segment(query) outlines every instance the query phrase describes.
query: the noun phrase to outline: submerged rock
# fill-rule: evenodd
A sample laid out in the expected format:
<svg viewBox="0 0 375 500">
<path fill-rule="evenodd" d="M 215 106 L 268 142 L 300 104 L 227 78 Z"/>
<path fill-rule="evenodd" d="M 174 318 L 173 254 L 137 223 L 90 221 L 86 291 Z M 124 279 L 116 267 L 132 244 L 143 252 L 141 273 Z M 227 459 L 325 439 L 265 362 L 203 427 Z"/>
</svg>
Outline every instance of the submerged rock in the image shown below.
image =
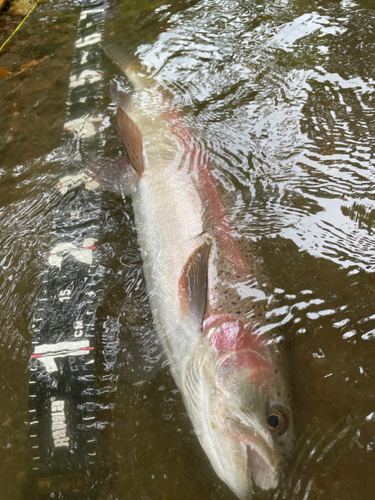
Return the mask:
<svg viewBox="0 0 375 500">
<path fill-rule="evenodd" d="M 38 0 L 0 0 L 0 11 L 7 11 L 8 14 L 15 15 L 26 16 Z M 46 1 L 44 0 L 39 0 L 39 2 Z"/>
</svg>

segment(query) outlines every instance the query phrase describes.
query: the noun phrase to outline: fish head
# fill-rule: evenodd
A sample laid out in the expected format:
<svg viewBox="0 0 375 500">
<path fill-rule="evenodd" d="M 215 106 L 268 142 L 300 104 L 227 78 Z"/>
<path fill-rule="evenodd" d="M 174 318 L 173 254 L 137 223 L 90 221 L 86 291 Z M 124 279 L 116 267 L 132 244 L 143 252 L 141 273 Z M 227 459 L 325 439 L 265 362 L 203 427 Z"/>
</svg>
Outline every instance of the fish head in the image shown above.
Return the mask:
<svg viewBox="0 0 375 500">
<path fill-rule="evenodd" d="M 267 344 L 254 330 L 247 327 L 241 322 L 232 320 L 213 329 L 207 339 L 209 349 L 205 357 L 206 361 L 203 376 L 207 394 L 202 397 L 203 407 L 202 411 L 204 424 L 200 426 L 201 442 L 216 472 L 241 500 L 250 499 L 254 485 L 266 490 L 277 487 L 284 457 L 291 452 L 294 442 L 294 432 L 287 385 L 281 370 L 275 368 L 271 352 Z M 228 332 L 233 338 L 228 343 Z"/>
<path fill-rule="evenodd" d="M 241 457 L 236 457 L 235 466 L 244 469 L 247 474 L 247 482 L 266 490 L 275 488 L 278 483 L 283 457 L 291 452 L 294 440 L 294 433 L 289 406 L 282 397 L 279 385 L 279 377 L 272 378 L 276 375 L 270 361 L 255 351 L 245 350 L 227 354 L 217 362 L 215 376 L 215 394 L 214 409 L 216 419 L 221 422 L 223 436 L 239 448 Z"/>
</svg>

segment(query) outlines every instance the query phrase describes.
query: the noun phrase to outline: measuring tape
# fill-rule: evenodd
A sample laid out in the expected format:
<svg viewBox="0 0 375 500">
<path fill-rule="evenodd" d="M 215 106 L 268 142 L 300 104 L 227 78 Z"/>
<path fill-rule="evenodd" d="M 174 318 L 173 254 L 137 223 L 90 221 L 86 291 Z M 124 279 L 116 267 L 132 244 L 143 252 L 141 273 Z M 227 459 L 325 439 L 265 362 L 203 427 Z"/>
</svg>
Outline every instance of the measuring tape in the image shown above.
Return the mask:
<svg viewBox="0 0 375 500">
<path fill-rule="evenodd" d="M 90 476 L 96 464 L 97 442 L 95 387 L 95 326 L 100 276 L 99 254 L 96 245 L 103 219 L 99 184 L 84 172 L 85 155 L 89 158 L 102 156 L 105 140 L 103 123 L 104 104 L 103 100 L 107 83 L 98 67 L 103 54 L 101 44 L 103 38 L 105 15 L 108 4 L 107 0 L 86 1 L 81 10 L 70 78 L 67 120 L 64 127 L 64 142 L 67 150 L 73 151 L 63 161 L 63 175 L 57 187 L 61 195 L 61 199 L 54 213 L 51 246 L 43 276 L 43 283 L 38 308 L 32 322 L 32 351 L 30 365 L 30 431 L 32 451 L 32 468 L 34 480 L 40 493 L 48 493 L 48 488 L 61 488 L 61 481 L 55 484 L 52 478 L 71 477 L 63 488 L 76 492 L 83 491 L 87 486 L 85 479 Z"/>
</svg>

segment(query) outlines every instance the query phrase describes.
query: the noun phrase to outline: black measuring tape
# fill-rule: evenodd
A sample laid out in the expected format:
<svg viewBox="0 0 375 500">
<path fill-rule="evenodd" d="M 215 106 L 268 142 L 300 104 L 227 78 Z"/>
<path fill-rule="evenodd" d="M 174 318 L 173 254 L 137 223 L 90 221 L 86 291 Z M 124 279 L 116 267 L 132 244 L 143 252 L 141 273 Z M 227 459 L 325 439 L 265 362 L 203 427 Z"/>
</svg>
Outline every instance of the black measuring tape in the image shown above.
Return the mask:
<svg viewBox="0 0 375 500">
<path fill-rule="evenodd" d="M 32 351 L 30 365 L 30 431 L 32 451 L 32 474 L 40 495 L 62 487 L 61 477 L 67 477 L 62 489 L 77 492 L 84 491 L 87 486 L 85 478 L 89 477 L 96 465 L 97 441 L 95 387 L 95 351 L 96 347 L 95 326 L 100 278 L 99 256 L 96 246 L 103 217 L 101 206 L 101 194 L 98 183 L 85 173 L 84 165 L 88 158 L 102 156 L 105 141 L 103 121 L 105 88 L 107 84 L 100 66 L 105 15 L 109 0 L 85 1 L 82 7 L 79 19 L 69 87 L 68 118 L 64 127 L 64 145 L 68 155 L 62 161 L 63 169 L 58 188 L 61 198 L 54 213 L 51 246 L 47 261 L 38 308 L 32 322 Z M 53 478 L 61 478 L 55 484 Z"/>
</svg>

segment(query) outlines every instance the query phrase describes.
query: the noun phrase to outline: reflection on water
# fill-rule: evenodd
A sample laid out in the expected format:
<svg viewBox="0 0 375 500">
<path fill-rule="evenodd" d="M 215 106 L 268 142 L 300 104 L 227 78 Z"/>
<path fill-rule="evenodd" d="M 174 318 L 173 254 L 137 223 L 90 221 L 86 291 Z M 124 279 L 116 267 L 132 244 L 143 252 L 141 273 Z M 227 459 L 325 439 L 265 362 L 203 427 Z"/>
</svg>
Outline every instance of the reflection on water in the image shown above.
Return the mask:
<svg viewBox="0 0 375 500">
<path fill-rule="evenodd" d="M 375 89 L 374 12 L 369 1 L 215 1 L 134 2 L 123 0 L 112 4 L 108 16 L 106 42 L 122 54 L 121 65 L 139 58 L 177 110 L 183 114 L 190 129 L 209 152 L 214 175 L 220 180 L 238 236 L 253 241 L 253 247 L 263 262 L 271 319 L 279 324 L 293 376 L 296 423 L 299 437 L 294 454 L 277 491 L 256 493 L 258 499 L 369 499 L 374 488 L 375 406 L 374 384 L 375 368 L 375 259 L 374 255 Z M 61 136 L 78 8 L 66 1 L 40 5 L 29 23 L 0 56 L 0 95 L 2 118 L 0 122 L 0 293 L 2 308 L 0 323 L 1 368 L 0 425 L 0 498 L 22 499 L 22 482 L 29 466 L 27 366 L 31 340 L 29 331 L 47 250 L 53 209 L 57 202 L 54 187 L 60 174 Z M 194 435 L 180 397 L 158 346 L 146 295 L 129 200 L 107 192 L 104 197 L 108 220 L 102 236 L 103 270 L 106 281 L 100 316 L 99 422 L 105 458 L 98 474 L 99 498 L 190 499 L 228 499 L 234 497 L 215 476 Z M 119 154 L 116 130 L 108 94 L 108 127 L 107 156 Z M 119 69 L 106 59 L 106 71 L 124 79 Z"/>
</svg>

